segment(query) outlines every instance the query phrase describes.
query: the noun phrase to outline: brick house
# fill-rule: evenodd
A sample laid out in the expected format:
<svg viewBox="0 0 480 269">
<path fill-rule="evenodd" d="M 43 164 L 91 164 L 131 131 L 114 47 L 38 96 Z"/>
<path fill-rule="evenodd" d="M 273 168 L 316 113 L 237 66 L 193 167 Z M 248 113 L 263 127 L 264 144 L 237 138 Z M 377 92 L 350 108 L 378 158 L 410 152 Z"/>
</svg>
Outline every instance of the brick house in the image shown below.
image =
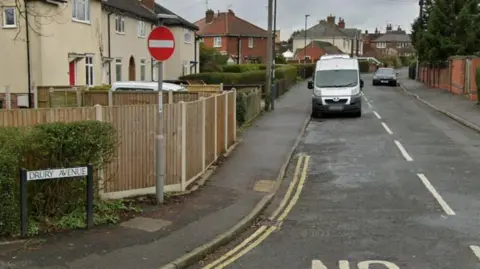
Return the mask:
<svg viewBox="0 0 480 269">
<path fill-rule="evenodd" d="M 384 56 L 409 56 L 413 54 L 413 47 L 412 47 L 410 35 L 403 31 L 399 26 L 397 30 L 393 30 L 392 25 L 388 24 L 386 29 L 386 33 L 382 34 L 376 38 L 369 41 L 371 47 L 375 48 L 377 50 Z"/>
<path fill-rule="evenodd" d="M 340 49 L 328 42 L 320 41 L 313 41 L 307 45 L 308 46 L 303 48 L 295 50 L 294 58 L 296 61 L 300 61 L 304 60 L 305 57 L 312 62 L 320 59 L 320 57 L 326 54 L 339 54 L 343 53 Z"/>
<path fill-rule="evenodd" d="M 236 16 L 230 8 L 227 12 L 219 12 L 215 13 L 213 10 L 207 10 L 205 17 L 195 22 L 199 29 L 197 33 L 202 39 L 205 46 L 216 48 L 221 54 L 226 55 L 234 59 L 239 63 L 258 62 L 264 62 L 267 57 L 267 40 L 268 32 L 265 30 L 251 23 Z"/>
</svg>

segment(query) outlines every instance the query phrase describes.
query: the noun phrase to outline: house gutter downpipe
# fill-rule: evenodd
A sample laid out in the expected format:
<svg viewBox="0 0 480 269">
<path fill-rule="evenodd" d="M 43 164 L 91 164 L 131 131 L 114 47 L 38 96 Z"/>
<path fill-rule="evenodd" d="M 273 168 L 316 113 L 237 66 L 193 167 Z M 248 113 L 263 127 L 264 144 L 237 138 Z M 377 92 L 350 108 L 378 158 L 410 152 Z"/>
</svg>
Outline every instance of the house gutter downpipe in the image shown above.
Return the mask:
<svg viewBox="0 0 480 269">
<path fill-rule="evenodd" d="M 29 28 L 29 24 L 27 6 L 27 2 L 25 2 L 25 13 L 26 33 L 26 43 L 27 63 L 27 70 L 28 94 L 28 98 L 29 108 L 35 107 L 33 103 L 32 105 L 32 92 L 31 87 L 32 89 L 31 78 L 31 64 L 30 49 Z"/>
</svg>

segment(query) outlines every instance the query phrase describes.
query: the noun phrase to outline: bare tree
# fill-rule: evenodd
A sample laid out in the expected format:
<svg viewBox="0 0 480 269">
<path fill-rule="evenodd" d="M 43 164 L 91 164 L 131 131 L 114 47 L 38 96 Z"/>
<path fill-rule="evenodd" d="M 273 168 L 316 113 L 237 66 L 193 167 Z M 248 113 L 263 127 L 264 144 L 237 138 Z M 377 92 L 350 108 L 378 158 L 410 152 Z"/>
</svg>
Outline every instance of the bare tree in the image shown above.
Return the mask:
<svg viewBox="0 0 480 269">
<path fill-rule="evenodd" d="M 65 10 L 66 6 L 62 1 L 58 1 L 57 5 L 54 0 L 50 7 L 45 4 L 45 8 L 38 8 L 40 3 L 32 3 L 35 1 L 27 0 L 0 0 L 0 6 L 10 6 L 15 7 L 15 17 L 17 21 L 18 26 L 18 30 L 14 40 L 24 40 L 24 38 L 21 34 L 22 30 L 27 28 L 35 34 L 41 36 L 47 35 L 41 31 L 42 25 L 53 23 L 65 23 L 58 20 L 59 15 Z M 31 2 L 31 4 L 27 3 Z"/>
</svg>

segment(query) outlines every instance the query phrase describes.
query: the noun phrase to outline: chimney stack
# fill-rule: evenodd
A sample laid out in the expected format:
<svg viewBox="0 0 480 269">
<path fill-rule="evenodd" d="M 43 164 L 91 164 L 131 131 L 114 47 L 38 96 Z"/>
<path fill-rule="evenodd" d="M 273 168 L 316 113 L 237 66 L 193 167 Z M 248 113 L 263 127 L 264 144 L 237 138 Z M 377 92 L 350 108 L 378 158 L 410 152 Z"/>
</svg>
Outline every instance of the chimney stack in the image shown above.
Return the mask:
<svg viewBox="0 0 480 269">
<path fill-rule="evenodd" d="M 206 11 L 206 15 L 205 20 L 206 23 L 211 23 L 213 21 L 215 14 L 213 10 L 210 9 Z"/>
<path fill-rule="evenodd" d="M 339 18 L 338 27 L 342 29 L 346 28 L 345 27 L 345 22 L 343 18 Z"/>
<path fill-rule="evenodd" d="M 387 32 L 391 32 L 392 30 L 392 25 L 391 24 L 387 24 L 386 30 Z"/>
<path fill-rule="evenodd" d="M 235 16 L 235 14 L 233 10 L 232 9 L 228 9 L 228 13 L 233 16 Z"/>
<path fill-rule="evenodd" d="M 331 14 L 329 14 L 331 15 L 327 17 L 327 23 L 331 25 L 333 25 L 337 22 L 335 22 L 336 17 Z"/>
</svg>

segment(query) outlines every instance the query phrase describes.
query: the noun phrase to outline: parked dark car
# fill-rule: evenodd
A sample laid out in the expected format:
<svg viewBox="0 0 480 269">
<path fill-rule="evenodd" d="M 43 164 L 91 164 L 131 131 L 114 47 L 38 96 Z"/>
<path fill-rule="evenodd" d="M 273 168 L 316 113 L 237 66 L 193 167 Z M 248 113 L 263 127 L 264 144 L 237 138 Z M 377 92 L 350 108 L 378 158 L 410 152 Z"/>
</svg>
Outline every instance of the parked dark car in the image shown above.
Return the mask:
<svg viewBox="0 0 480 269">
<path fill-rule="evenodd" d="M 372 85 L 384 85 L 397 86 L 397 75 L 398 75 L 393 68 L 378 68 L 376 72 L 374 73 Z"/>
</svg>

